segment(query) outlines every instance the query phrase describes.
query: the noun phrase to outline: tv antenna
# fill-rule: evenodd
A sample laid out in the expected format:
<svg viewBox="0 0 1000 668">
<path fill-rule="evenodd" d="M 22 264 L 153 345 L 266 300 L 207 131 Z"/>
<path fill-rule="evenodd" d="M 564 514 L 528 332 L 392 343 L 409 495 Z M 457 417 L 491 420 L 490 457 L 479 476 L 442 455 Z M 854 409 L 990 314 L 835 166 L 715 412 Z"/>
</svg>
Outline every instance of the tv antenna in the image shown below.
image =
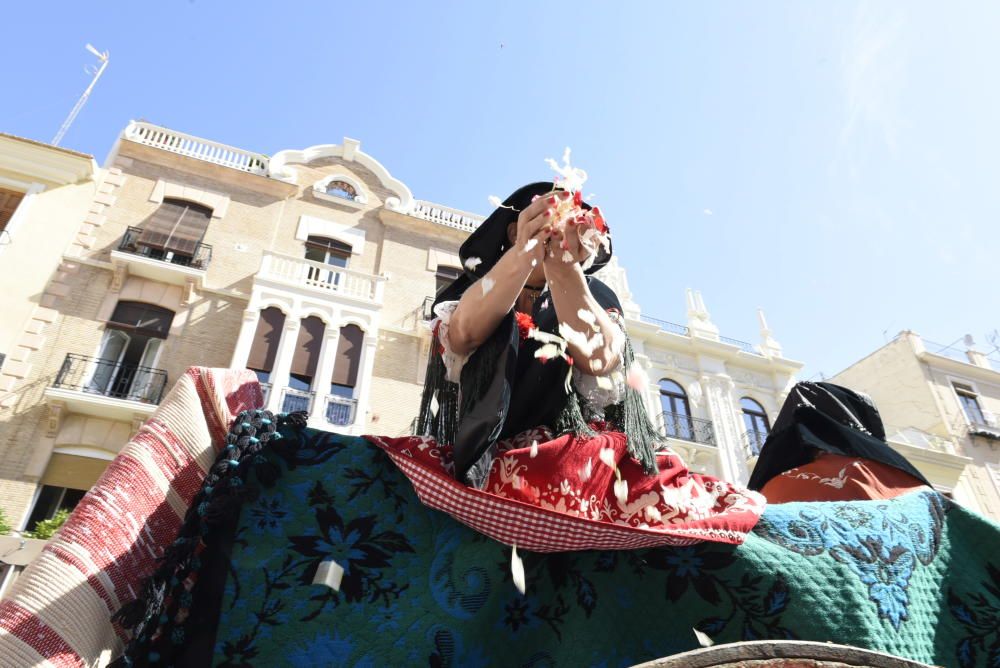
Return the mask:
<svg viewBox="0 0 1000 668">
<path fill-rule="evenodd" d="M 88 99 L 97 82 L 101 77 L 109 62 L 109 53 L 106 51 L 102 53 L 88 43 L 85 48 L 102 62 L 98 68 L 92 65 L 85 66 L 85 72 L 94 76 L 89 85 L 78 100 L 58 131 L 51 143 L 54 146 L 58 146 L 61 141 Z"/>
</svg>

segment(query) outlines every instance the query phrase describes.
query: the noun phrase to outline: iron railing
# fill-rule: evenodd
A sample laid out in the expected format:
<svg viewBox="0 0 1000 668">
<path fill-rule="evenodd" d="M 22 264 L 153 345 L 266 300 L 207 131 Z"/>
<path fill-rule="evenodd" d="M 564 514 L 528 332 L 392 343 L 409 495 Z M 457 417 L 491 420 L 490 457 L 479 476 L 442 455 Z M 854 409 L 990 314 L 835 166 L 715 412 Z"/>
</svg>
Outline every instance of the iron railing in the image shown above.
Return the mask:
<svg viewBox="0 0 1000 668">
<path fill-rule="evenodd" d="M 314 391 L 304 391 L 286 387 L 283 394 L 282 401 L 282 412 L 287 413 L 297 412 L 301 411 L 310 412 L 315 395 Z"/>
<path fill-rule="evenodd" d="M 161 398 L 167 383 L 167 375 L 164 370 L 135 365 L 123 364 L 115 360 L 104 359 L 70 353 L 66 357 L 52 385 L 57 388 L 74 390 L 90 394 L 151 404 L 158 404 Z"/>
<path fill-rule="evenodd" d="M 755 430 L 749 430 L 743 433 L 743 444 L 750 456 L 758 456 L 769 434 L 765 431 Z"/>
<path fill-rule="evenodd" d="M 753 354 L 759 354 L 751 344 L 747 342 L 727 337 L 720 336 L 719 338 L 720 342 L 726 343 L 732 345 L 738 346 L 743 351 Z"/>
<path fill-rule="evenodd" d="M 690 332 L 689 328 L 686 326 L 640 314 L 640 321 L 659 326 L 662 330 L 684 336 L 688 336 Z"/>
<path fill-rule="evenodd" d="M 328 423 L 339 426 L 348 426 L 354 423 L 357 404 L 357 399 L 334 395 L 327 395 L 326 400 L 325 415 Z"/>
<path fill-rule="evenodd" d="M 923 339 L 925 349 L 930 353 L 945 357 L 968 364 L 970 363 L 969 358 L 965 351 L 954 348 L 958 344 L 944 345 Z"/>
<path fill-rule="evenodd" d="M 191 255 L 166 250 L 162 248 L 155 247 L 144 244 L 140 241 L 143 229 L 138 227 L 129 227 L 119 243 L 118 250 L 125 253 L 162 261 L 172 264 L 203 270 L 207 269 L 212 257 L 212 248 L 209 244 L 197 243 Z"/>
<path fill-rule="evenodd" d="M 262 383 L 259 383 L 263 397 L 263 405 L 266 406 L 269 398 L 272 387 L 271 383 L 260 382 Z"/>
<path fill-rule="evenodd" d="M 666 436 L 708 445 L 715 446 L 713 421 L 707 419 L 697 418 L 683 414 L 670 412 L 663 412 L 660 416 L 660 428 Z"/>
</svg>

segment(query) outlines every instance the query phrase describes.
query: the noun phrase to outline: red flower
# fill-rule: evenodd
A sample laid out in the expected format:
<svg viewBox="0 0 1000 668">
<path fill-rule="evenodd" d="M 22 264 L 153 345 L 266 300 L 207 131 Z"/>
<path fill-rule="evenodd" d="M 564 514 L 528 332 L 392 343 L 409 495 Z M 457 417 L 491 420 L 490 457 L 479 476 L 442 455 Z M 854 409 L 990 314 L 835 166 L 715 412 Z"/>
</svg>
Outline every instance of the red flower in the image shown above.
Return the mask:
<svg viewBox="0 0 1000 668">
<path fill-rule="evenodd" d="M 519 311 L 515 311 L 515 317 L 521 341 L 527 339 L 531 331 L 537 327 L 530 314 L 524 313 Z"/>
<path fill-rule="evenodd" d="M 600 208 L 595 206 L 591 211 L 597 231 L 601 233 L 606 233 L 609 229 L 600 210 Z"/>
<path fill-rule="evenodd" d="M 582 205 L 583 201 L 582 191 L 578 190 L 573 193 L 573 202 L 575 206 L 579 207 Z"/>
</svg>

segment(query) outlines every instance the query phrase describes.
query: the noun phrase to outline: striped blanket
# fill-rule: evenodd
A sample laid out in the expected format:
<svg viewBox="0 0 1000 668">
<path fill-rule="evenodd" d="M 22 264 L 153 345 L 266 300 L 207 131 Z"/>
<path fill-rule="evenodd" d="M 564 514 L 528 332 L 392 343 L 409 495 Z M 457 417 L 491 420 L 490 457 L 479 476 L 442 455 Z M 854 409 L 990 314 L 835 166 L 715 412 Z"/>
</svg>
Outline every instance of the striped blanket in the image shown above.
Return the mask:
<svg viewBox="0 0 1000 668">
<path fill-rule="evenodd" d="M 215 665 L 629 665 L 697 647 L 695 630 L 719 643 L 766 638 L 816 640 L 865 647 L 943 666 L 997 665 L 1000 648 L 1000 528 L 928 491 L 885 502 L 790 504 L 769 507 L 744 545 L 703 544 L 642 550 L 523 555 L 528 590 L 522 597 L 512 585 L 509 549 L 422 505 L 405 477 L 372 442 L 305 429 L 282 439 L 284 445 L 267 454 L 281 471 L 277 482 L 242 509 L 229 553 L 235 568 L 220 586 L 219 623 L 208 649 Z M 35 563 L 28 568 L 0 606 L 0 666 L 94 666 L 119 654 L 128 635 L 109 620 L 112 612 L 139 592 L 141 579 L 174 536 L 234 415 L 261 402 L 256 381 L 246 372 L 191 369 L 118 458 Z M 336 589 L 314 583 L 317 571 L 331 559 L 345 569 Z"/>
</svg>

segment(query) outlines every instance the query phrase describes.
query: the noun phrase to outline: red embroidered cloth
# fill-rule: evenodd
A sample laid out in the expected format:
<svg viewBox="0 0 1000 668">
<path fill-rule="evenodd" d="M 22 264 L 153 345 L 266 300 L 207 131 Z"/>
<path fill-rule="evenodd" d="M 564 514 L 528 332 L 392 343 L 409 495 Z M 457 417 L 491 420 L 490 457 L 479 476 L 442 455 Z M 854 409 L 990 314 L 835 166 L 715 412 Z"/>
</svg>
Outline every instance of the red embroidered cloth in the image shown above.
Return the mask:
<svg viewBox="0 0 1000 668">
<path fill-rule="evenodd" d="M 549 552 L 594 549 L 634 549 L 664 545 L 686 545 L 701 541 L 741 544 L 758 519 L 766 503 L 761 495 L 713 477 L 690 472 L 678 455 L 668 450 L 657 454 L 658 473 L 648 476 L 627 452 L 625 435 L 606 431 L 588 439 L 565 435 L 554 438 L 546 429 L 535 429 L 501 442 L 484 489 L 472 488 L 454 480 L 451 448 L 428 437 L 387 438 L 376 436 L 365 437 L 383 449 L 410 480 L 423 504 L 443 511 L 476 530 L 503 543 L 532 551 Z"/>
</svg>

